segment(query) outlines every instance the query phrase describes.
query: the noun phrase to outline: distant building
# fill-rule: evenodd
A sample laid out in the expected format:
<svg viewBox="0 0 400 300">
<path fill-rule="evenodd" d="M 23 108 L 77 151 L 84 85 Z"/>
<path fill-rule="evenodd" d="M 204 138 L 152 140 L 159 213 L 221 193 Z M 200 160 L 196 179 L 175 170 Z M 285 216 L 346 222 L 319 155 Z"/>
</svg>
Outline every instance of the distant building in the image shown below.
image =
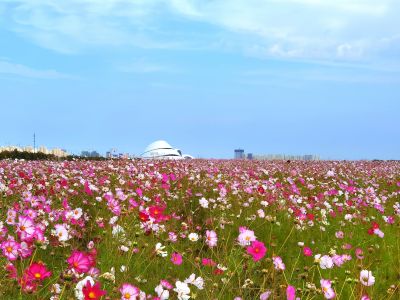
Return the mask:
<svg viewBox="0 0 400 300">
<path fill-rule="evenodd" d="M 263 155 L 253 155 L 254 159 L 261 160 L 290 160 L 297 161 L 295 160 L 304 161 L 315 161 L 320 160 L 320 157 L 317 155 L 295 155 L 277 154 L 267 154 Z"/>
<path fill-rule="evenodd" d="M 81 154 L 82 157 L 86 157 L 91 158 L 100 157 L 100 154 L 96 151 L 82 151 Z"/>
<path fill-rule="evenodd" d="M 65 149 L 56 148 L 52 149 L 48 149 L 44 146 L 40 146 L 35 152 L 35 149 L 31 146 L 22 147 L 16 146 L 3 146 L 5 147 L 0 147 L 0 152 L 7 151 L 13 151 L 15 150 L 21 152 L 38 153 L 51 154 L 58 157 L 65 157 L 69 155 Z"/>
<path fill-rule="evenodd" d="M 178 159 L 176 160 L 183 159 L 193 159 L 193 156 L 186 154 L 182 154 L 182 150 L 172 147 L 170 144 L 163 140 L 159 140 L 154 142 L 147 146 L 143 153 L 141 154 L 141 158 L 148 159 Z"/>
<path fill-rule="evenodd" d="M 253 154 L 252 153 L 248 153 L 247 156 L 248 161 L 249 160 L 253 160 Z"/>
<path fill-rule="evenodd" d="M 245 157 L 244 150 L 242 149 L 235 149 L 234 152 L 234 158 L 237 159 L 244 159 Z"/>
</svg>

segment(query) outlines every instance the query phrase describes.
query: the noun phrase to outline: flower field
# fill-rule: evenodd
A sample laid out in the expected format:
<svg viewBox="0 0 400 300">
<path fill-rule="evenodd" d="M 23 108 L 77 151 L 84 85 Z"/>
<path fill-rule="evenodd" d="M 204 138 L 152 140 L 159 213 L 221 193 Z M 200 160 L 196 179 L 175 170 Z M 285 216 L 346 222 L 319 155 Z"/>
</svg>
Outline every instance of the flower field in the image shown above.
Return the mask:
<svg viewBox="0 0 400 300">
<path fill-rule="evenodd" d="M 2 160 L 0 166 L 0 299 L 244 299 L 400 299 L 400 162 L 291 162 L 194 160 L 188 161 L 66 161 L 62 162 L 40 161 L 31 162 Z"/>
</svg>

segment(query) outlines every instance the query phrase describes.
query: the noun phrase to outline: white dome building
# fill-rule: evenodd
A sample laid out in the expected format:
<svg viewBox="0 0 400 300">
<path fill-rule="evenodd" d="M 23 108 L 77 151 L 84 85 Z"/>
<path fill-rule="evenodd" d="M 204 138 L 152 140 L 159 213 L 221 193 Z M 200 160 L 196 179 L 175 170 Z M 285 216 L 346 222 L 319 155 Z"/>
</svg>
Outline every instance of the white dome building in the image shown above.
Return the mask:
<svg viewBox="0 0 400 300">
<path fill-rule="evenodd" d="M 142 158 L 149 159 L 191 159 L 194 158 L 190 155 L 185 154 L 183 155 L 180 149 L 173 148 L 170 144 L 163 140 L 159 140 L 154 142 L 147 146 L 143 153 L 141 155 Z"/>
</svg>

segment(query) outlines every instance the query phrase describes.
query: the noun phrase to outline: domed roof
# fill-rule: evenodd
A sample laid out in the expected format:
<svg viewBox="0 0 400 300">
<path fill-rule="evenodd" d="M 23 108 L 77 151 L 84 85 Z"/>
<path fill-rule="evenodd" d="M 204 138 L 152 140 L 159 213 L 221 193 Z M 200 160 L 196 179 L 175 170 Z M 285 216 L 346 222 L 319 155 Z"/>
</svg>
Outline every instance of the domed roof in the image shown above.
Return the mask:
<svg viewBox="0 0 400 300">
<path fill-rule="evenodd" d="M 173 148 L 170 144 L 163 140 L 159 140 L 154 142 L 147 146 L 143 153 L 141 155 L 142 158 L 151 159 L 182 159 L 187 158 L 185 159 L 192 158 L 189 155 L 183 156 L 181 150 L 179 149 Z"/>
<path fill-rule="evenodd" d="M 150 144 L 145 148 L 144 153 L 154 150 L 159 149 L 172 149 L 172 146 L 170 144 L 163 140 L 158 140 Z"/>
</svg>

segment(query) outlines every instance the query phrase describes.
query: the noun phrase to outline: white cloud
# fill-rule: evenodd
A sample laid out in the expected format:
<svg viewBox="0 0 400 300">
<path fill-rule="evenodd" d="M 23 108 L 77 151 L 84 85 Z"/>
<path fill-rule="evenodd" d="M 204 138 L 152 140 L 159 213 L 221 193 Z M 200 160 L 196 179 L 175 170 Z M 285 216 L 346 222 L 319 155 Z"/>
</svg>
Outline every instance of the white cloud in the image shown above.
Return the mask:
<svg viewBox="0 0 400 300">
<path fill-rule="evenodd" d="M 76 77 L 61 73 L 54 70 L 39 70 L 20 64 L 13 63 L 2 59 L 0 59 L 0 74 L 3 74 L 15 76 L 32 78 L 43 79 L 72 79 L 76 78 Z"/>
<path fill-rule="evenodd" d="M 234 48 L 259 57 L 273 57 L 326 60 L 357 60 L 361 61 L 376 58 L 385 59 L 395 46 L 399 44 L 400 26 L 400 1 L 394 0 L 215 0 L 139 0 L 135 1 L 123 0 L 71 0 L 67 1 L 51 0 L 36 1 L 32 0 L 5 0 L 7 4 L 3 16 L 8 15 L 5 24 L 15 31 L 42 46 L 60 52 L 71 53 L 83 51 L 89 47 L 105 46 L 110 47 L 126 47 L 187 49 L 212 47 L 235 43 Z M 204 25 L 210 33 L 213 29 L 225 32 L 224 43 L 196 34 L 198 28 Z"/>
<path fill-rule="evenodd" d="M 131 73 L 174 73 L 178 71 L 176 68 L 168 65 L 152 62 L 142 58 L 143 59 L 138 59 L 135 61 L 131 63 L 127 63 L 121 64 L 117 66 L 117 70 L 122 72 Z"/>
</svg>

